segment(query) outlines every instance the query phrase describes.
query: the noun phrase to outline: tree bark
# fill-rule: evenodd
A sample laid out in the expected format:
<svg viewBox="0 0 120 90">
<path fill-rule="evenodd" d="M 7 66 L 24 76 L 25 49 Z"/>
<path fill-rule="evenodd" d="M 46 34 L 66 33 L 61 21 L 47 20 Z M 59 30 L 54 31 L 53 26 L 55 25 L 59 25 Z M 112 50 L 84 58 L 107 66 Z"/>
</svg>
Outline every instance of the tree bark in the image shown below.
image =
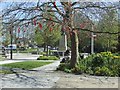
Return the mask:
<svg viewBox="0 0 120 90">
<path fill-rule="evenodd" d="M 44 53 L 46 50 L 46 44 L 43 45 L 44 49 Z"/>
<path fill-rule="evenodd" d="M 71 58 L 70 67 L 73 68 L 77 66 L 78 62 L 79 53 L 78 52 L 78 38 L 77 33 L 74 29 L 71 33 Z"/>
</svg>

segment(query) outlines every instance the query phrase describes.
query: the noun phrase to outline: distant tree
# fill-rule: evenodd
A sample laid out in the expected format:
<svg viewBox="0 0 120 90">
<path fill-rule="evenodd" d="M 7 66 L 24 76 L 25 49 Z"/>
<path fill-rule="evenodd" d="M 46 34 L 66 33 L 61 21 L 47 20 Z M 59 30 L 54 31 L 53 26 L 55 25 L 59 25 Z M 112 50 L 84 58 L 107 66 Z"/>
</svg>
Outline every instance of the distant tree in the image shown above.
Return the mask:
<svg viewBox="0 0 120 90">
<path fill-rule="evenodd" d="M 100 31 L 104 31 L 103 30 L 106 32 L 112 31 L 113 32 L 118 32 L 118 19 L 117 15 L 116 10 L 110 10 L 110 12 L 109 10 L 107 14 L 103 14 L 103 16 L 102 17 L 98 23 L 97 29 Z M 116 48 L 118 42 L 117 39 L 118 36 L 113 34 L 98 34 L 97 37 L 96 43 L 97 41 L 99 44 L 99 41 L 102 46 L 103 47 L 105 48 L 103 49 L 107 49 L 104 51 L 111 51 L 111 50 Z"/>
<path fill-rule="evenodd" d="M 4 38 L 2 44 L 7 47 L 10 43 L 10 36 L 9 32 L 5 33 L 3 31 L 4 34 Z"/>
<path fill-rule="evenodd" d="M 35 41 L 37 44 L 38 45 L 43 45 L 45 49 L 47 46 L 47 56 L 48 54 L 48 46 L 53 46 L 51 47 L 56 46 L 56 44 L 59 40 L 61 37 L 61 27 L 60 29 L 59 25 L 55 24 L 55 25 L 51 27 L 47 27 L 47 25 L 43 25 L 45 26 L 43 28 L 45 29 L 40 30 L 38 26 L 36 29 L 36 32 L 34 38 L 35 36 Z"/>
</svg>

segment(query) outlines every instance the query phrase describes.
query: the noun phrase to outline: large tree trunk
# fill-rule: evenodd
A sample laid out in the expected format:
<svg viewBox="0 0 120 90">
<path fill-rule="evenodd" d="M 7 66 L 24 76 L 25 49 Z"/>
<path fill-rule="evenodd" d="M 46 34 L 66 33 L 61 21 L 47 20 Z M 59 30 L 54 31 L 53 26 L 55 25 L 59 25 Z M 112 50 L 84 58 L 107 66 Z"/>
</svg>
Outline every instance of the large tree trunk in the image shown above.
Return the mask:
<svg viewBox="0 0 120 90">
<path fill-rule="evenodd" d="M 64 22 L 63 27 L 67 27 L 65 28 L 71 31 L 71 37 L 70 35 L 71 41 L 71 56 L 70 67 L 72 68 L 76 67 L 76 66 L 78 63 L 78 55 L 79 57 L 78 50 L 78 39 L 76 30 L 72 30 L 74 27 L 74 16 L 73 11 L 74 13 L 71 2 L 62 2 L 62 3 L 64 6 L 65 13 L 66 13 L 64 18 L 63 19 L 63 24 Z"/>
<path fill-rule="evenodd" d="M 75 30 L 71 32 L 71 58 L 70 67 L 73 68 L 77 66 L 78 62 L 79 53 L 78 52 L 78 39 L 77 32 Z"/>
</svg>

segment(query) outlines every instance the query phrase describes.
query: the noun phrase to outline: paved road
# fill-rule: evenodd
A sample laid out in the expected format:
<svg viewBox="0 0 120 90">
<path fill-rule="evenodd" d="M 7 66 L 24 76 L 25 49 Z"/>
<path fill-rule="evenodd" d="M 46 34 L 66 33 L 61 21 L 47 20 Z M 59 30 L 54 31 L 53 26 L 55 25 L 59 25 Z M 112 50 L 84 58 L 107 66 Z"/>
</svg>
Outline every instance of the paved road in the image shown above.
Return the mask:
<svg viewBox="0 0 120 90">
<path fill-rule="evenodd" d="M 13 59 L 11 61 L 10 56 L 11 55 L 7 54 L 7 58 L 4 59 L 4 61 L 0 61 L 0 64 L 4 64 L 16 62 L 20 62 L 30 60 L 35 60 L 41 55 L 35 55 L 24 53 L 14 53 L 13 55 Z"/>
<path fill-rule="evenodd" d="M 27 53 L 13 53 L 13 59 L 23 59 L 28 60 L 26 59 L 32 60 L 33 59 L 37 59 L 40 55 L 33 54 Z M 7 54 L 7 59 L 10 59 L 10 54 Z"/>
</svg>

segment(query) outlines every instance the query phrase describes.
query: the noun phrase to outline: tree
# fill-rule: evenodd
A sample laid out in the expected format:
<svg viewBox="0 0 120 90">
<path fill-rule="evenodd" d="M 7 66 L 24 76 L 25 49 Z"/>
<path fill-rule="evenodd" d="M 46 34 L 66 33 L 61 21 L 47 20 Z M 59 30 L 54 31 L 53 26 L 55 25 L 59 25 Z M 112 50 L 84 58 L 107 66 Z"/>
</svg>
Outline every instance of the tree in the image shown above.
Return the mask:
<svg viewBox="0 0 120 90">
<path fill-rule="evenodd" d="M 118 9 L 118 27 L 119 33 L 120 31 L 120 9 Z M 120 33 L 118 35 L 118 42 L 117 49 L 120 54 Z M 120 5 L 120 0 L 119 3 Z"/>
<path fill-rule="evenodd" d="M 3 18 L 8 20 L 5 20 L 5 24 L 9 24 L 9 19 L 10 18 L 15 18 L 14 23 L 15 24 L 24 21 L 31 21 L 35 18 L 37 18 L 37 20 L 44 20 L 45 22 L 50 21 L 57 23 L 62 26 L 62 31 L 63 31 L 70 34 L 71 46 L 71 60 L 70 64 L 71 68 L 76 67 L 78 60 L 79 55 L 78 50 L 78 40 L 77 31 L 79 30 L 92 32 L 97 33 L 103 33 L 114 34 L 118 34 L 118 32 L 114 32 L 110 31 L 109 32 L 101 31 L 102 32 L 97 31 L 93 31 L 91 28 L 94 24 L 94 18 L 97 18 L 99 20 L 103 13 L 107 13 L 107 11 L 112 10 L 110 9 L 116 8 L 114 4 L 115 3 L 111 3 L 95 2 L 59 2 L 59 4 L 57 4 L 54 2 L 46 2 L 40 3 L 39 0 L 36 4 L 34 3 L 22 3 L 16 4 L 18 3 L 13 4 L 13 9 L 11 5 L 11 7 L 5 10 L 4 9 Z M 74 18 L 75 12 L 79 12 L 83 15 L 90 20 L 91 26 L 91 27 L 79 27 L 74 25 Z M 54 15 L 50 13 L 48 13 L 49 15 L 49 17 L 47 17 L 41 12 L 54 12 Z M 50 16 L 56 18 L 54 19 L 48 18 L 50 17 Z M 21 15 L 22 12 L 25 15 Z M 78 19 L 81 20 L 81 18 Z M 20 17 L 15 17 L 18 16 Z M 9 16 L 9 18 L 7 17 Z M 25 7 L 26 6 L 28 7 Z M 49 8 L 51 9 L 48 9 Z"/>
<path fill-rule="evenodd" d="M 55 46 L 55 43 L 58 42 L 59 38 L 60 40 L 61 34 L 59 25 L 57 25 L 57 24 L 51 27 L 48 27 L 46 28 L 47 25 L 45 23 L 43 28 L 45 29 L 40 30 L 39 27 L 36 28 L 35 41 L 37 44 L 38 45 L 44 45 L 45 49 L 47 46 L 47 57 L 49 53 L 48 50 L 48 46 L 53 46 L 51 47 Z"/>
<path fill-rule="evenodd" d="M 107 32 L 111 31 L 114 32 L 118 32 L 118 20 L 116 10 L 111 10 L 110 12 L 109 10 L 107 14 L 103 14 L 102 18 L 99 20 L 101 21 L 99 21 L 97 26 L 99 31 L 102 31 L 103 30 Z M 112 51 L 113 47 L 115 50 L 115 46 L 116 47 L 118 42 L 117 41 L 117 35 L 112 35 L 114 34 L 110 35 L 112 34 L 105 35 L 107 34 L 98 34 L 98 40 L 95 41 L 97 42 L 101 42 L 101 45 L 106 48 L 106 51 Z"/>
</svg>

